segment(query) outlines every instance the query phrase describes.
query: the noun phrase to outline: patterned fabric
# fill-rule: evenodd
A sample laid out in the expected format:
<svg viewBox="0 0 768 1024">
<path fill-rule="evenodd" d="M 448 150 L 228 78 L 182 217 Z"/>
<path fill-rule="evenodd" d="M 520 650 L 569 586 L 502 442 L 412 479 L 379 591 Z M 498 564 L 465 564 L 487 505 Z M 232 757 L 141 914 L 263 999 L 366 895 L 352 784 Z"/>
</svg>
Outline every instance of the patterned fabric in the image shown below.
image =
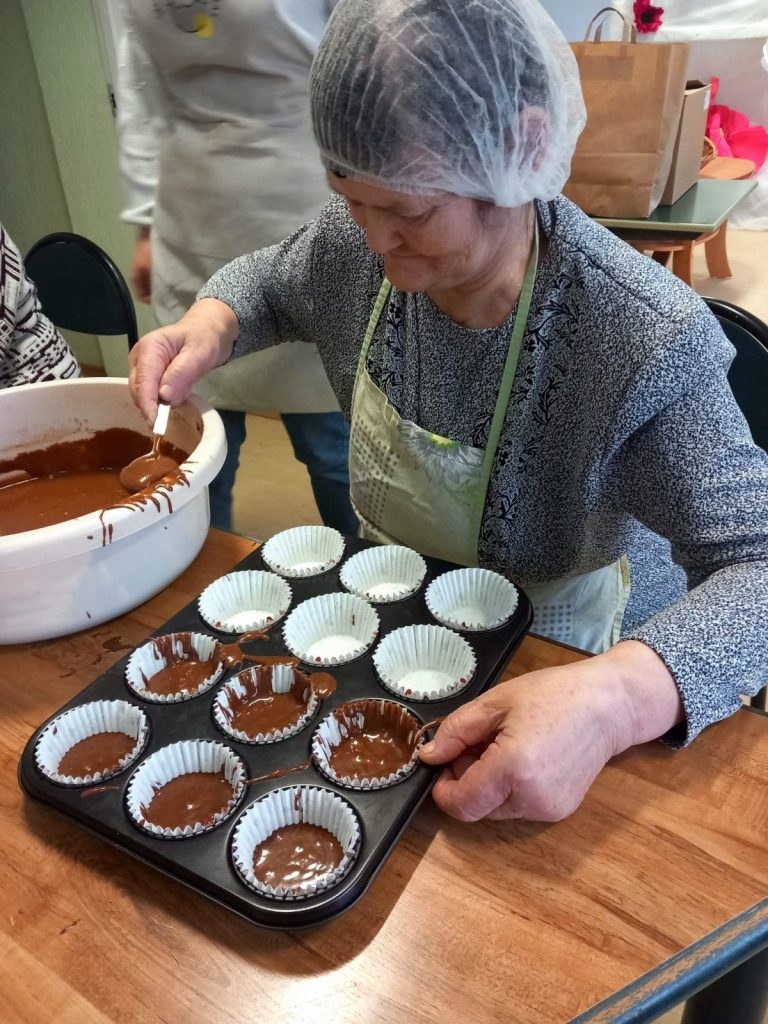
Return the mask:
<svg viewBox="0 0 768 1024">
<path fill-rule="evenodd" d="M 662 656 L 678 683 L 687 713 L 686 727 L 670 739 L 681 743 L 740 706 L 739 693 L 753 693 L 768 681 L 768 455 L 755 447 L 726 380 L 733 350 L 702 300 L 668 271 L 625 245 L 563 198 L 536 206 L 546 241 L 512 395 L 494 466 L 481 529 L 481 562 L 524 586 L 590 571 L 628 556 L 633 587 L 622 634 L 642 640 Z M 199 294 L 227 301 L 241 321 L 235 356 L 294 337 L 316 342 L 343 410 L 349 411 L 357 359 L 382 274 L 381 261 L 368 251 L 341 198 L 333 197 L 317 220 L 278 246 L 242 257 L 222 269 Z M 424 295 L 394 291 L 371 344 L 368 362 L 371 375 L 400 415 L 429 431 L 466 445 L 482 446 L 488 433 L 515 311 L 498 329 L 473 330 L 457 326 Z"/>
<path fill-rule="evenodd" d="M 0 224 L 0 388 L 51 380 L 78 377 L 80 373 L 77 361 L 64 340 L 50 321 L 42 314 L 34 286 L 25 274 L 20 253 L 4 229 Z"/>
</svg>

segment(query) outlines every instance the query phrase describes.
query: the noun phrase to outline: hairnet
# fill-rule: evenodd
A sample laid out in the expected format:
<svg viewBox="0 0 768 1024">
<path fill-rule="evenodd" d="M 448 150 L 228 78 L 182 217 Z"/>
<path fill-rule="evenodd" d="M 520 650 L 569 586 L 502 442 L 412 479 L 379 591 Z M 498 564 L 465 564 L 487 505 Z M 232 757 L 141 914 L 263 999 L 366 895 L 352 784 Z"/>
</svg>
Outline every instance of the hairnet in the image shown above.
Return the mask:
<svg viewBox="0 0 768 1024">
<path fill-rule="evenodd" d="M 536 0 L 340 0 L 329 22 L 312 67 L 310 87 L 314 131 L 324 165 L 333 172 L 396 191 L 420 193 L 446 191 L 512 208 L 535 198 L 548 199 L 559 193 L 568 177 L 573 150 L 586 118 L 575 59 L 561 32 Z"/>
</svg>

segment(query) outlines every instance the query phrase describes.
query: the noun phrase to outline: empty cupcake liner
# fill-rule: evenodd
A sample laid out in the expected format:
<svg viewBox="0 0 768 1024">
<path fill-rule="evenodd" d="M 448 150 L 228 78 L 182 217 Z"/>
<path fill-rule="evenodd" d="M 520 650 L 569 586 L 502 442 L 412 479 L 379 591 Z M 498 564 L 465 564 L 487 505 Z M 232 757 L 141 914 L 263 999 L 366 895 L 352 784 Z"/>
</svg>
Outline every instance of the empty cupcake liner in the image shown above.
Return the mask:
<svg viewBox="0 0 768 1024">
<path fill-rule="evenodd" d="M 312 740 L 312 758 L 318 770 L 334 783 L 347 788 L 362 790 L 375 790 L 390 787 L 409 777 L 420 764 L 416 752 L 417 738 L 422 730 L 422 722 L 412 711 L 396 702 L 384 699 L 361 699 L 338 706 L 319 723 Z M 339 770 L 337 756 L 357 740 L 368 736 L 373 737 L 373 756 L 370 763 L 357 765 L 355 752 L 351 750 L 346 760 L 356 766 L 354 772 Z M 375 763 L 379 755 L 389 763 L 390 771 L 382 770 L 382 765 Z M 371 751 L 363 751 L 363 758 Z"/>
<path fill-rule="evenodd" d="M 383 545 L 362 550 L 347 560 L 340 570 L 340 580 L 343 586 L 352 593 L 374 603 L 388 603 L 403 600 L 418 591 L 424 581 L 427 570 L 426 563 L 420 554 L 406 547 L 394 545 Z"/>
<path fill-rule="evenodd" d="M 223 632 L 240 633 L 267 628 L 285 615 L 291 603 L 292 591 L 286 581 L 272 573 L 258 570 L 245 570 L 230 573 L 214 581 L 203 591 L 198 600 L 199 614 L 209 626 Z"/>
<path fill-rule="evenodd" d="M 345 543 L 342 534 L 331 528 L 323 526 L 301 526 L 278 533 L 265 542 L 261 550 L 262 558 L 273 571 L 287 577 L 307 577 L 321 574 L 333 568 L 342 558 Z"/>
<path fill-rule="evenodd" d="M 240 742 L 255 744 L 277 742 L 300 732 L 312 718 L 318 706 L 318 699 L 314 692 L 308 675 L 289 664 L 276 664 L 272 666 L 256 666 L 242 671 L 222 684 L 213 702 L 213 717 L 218 727 L 225 733 Z M 233 721 L 240 708 L 249 701 L 272 694 L 286 694 L 293 691 L 299 704 L 303 704 L 304 710 L 300 712 L 294 723 L 280 728 L 261 728 L 256 731 L 246 731 L 233 725 Z"/>
<path fill-rule="evenodd" d="M 138 756 L 146 743 L 149 732 L 149 723 L 145 712 L 126 701 L 116 700 L 92 702 L 78 706 L 58 716 L 48 724 L 38 738 L 34 752 L 36 766 L 48 778 L 63 785 L 92 785 L 114 776 L 129 766 Z M 62 759 L 76 744 L 93 736 L 107 733 L 121 733 L 135 741 L 133 747 L 114 764 L 93 772 L 75 775 L 66 774 L 59 771 Z"/>
<path fill-rule="evenodd" d="M 356 860 L 361 842 L 361 832 L 356 813 L 348 802 L 338 795 L 326 789 L 308 786 L 299 786 L 275 790 L 249 806 L 240 818 L 234 830 L 232 845 L 232 860 L 238 874 L 245 884 L 265 897 L 287 901 L 306 899 L 336 885 L 347 873 Z M 341 846 L 342 855 L 339 863 L 317 877 L 308 879 L 296 877 L 295 881 L 283 880 L 283 884 L 273 885 L 256 877 L 253 866 L 254 854 L 258 847 L 271 838 L 277 839 L 280 831 L 295 825 L 313 825 L 330 833 Z"/>
<path fill-rule="evenodd" d="M 476 668 L 476 659 L 473 649 L 465 639 L 449 629 L 439 626 L 417 624 L 396 629 L 382 639 L 373 654 L 373 662 L 382 684 L 390 691 L 409 700 L 422 701 L 442 700 L 461 691 L 470 683 Z"/>
<path fill-rule="evenodd" d="M 243 760 L 230 748 L 217 742 L 205 740 L 186 740 L 174 743 L 158 750 L 144 761 L 133 773 L 126 791 L 126 809 L 133 822 L 141 829 L 156 837 L 169 839 L 186 838 L 212 830 L 233 814 L 245 791 L 247 772 Z M 216 811 L 191 824 L 167 827 L 153 823 L 148 817 L 151 802 L 164 786 L 180 776 L 195 773 L 208 773 L 222 776 L 232 787 L 231 797 L 224 808 Z"/>
<path fill-rule="evenodd" d="M 307 664 L 318 665 L 338 665 L 352 660 L 363 654 L 373 643 L 379 628 L 379 617 L 372 607 L 364 600 L 352 594 L 330 593 L 309 599 L 298 605 L 288 617 L 283 628 L 283 639 L 289 650 Z"/>
<path fill-rule="evenodd" d="M 425 599 L 429 611 L 437 621 L 452 628 L 467 631 L 482 631 L 497 628 L 510 619 L 518 605 L 518 591 L 510 581 L 494 571 L 478 568 L 463 568 L 445 573 L 435 579 L 426 590 Z"/>
<path fill-rule="evenodd" d="M 126 685 L 141 699 L 156 703 L 171 703 L 190 699 L 206 691 L 220 678 L 226 667 L 220 655 L 218 642 L 208 635 L 195 632 L 178 632 L 156 637 L 134 650 L 127 663 L 125 671 Z M 172 692 L 162 693 L 151 690 L 151 680 L 164 670 L 179 666 L 179 672 L 183 673 L 185 664 L 193 668 L 195 662 L 201 666 L 197 673 L 188 680 L 179 679 L 179 688 Z M 205 664 L 209 667 L 206 674 L 202 675 Z"/>
</svg>

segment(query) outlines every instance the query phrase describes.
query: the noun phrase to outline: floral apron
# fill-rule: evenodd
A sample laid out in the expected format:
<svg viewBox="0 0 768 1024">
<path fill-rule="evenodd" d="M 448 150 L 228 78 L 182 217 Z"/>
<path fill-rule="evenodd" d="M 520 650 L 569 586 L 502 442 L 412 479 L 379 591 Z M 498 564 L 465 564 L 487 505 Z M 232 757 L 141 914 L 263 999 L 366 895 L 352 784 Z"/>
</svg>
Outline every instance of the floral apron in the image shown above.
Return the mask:
<svg viewBox="0 0 768 1024">
<path fill-rule="evenodd" d="M 384 279 L 371 314 L 358 363 L 351 410 L 350 475 L 352 501 L 361 523 L 360 536 L 382 543 L 403 544 L 427 555 L 470 566 L 477 566 L 480 529 L 493 464 L 508 405 L 531 304 L 538 254 L 538 230 L 527 269 L 485 450 L 462 444 L 429 432 L 400 417 L 367 372 L 366 361 L 372 339 L 392 286 Z M 621 623 L 629 595 L 629 572 L 625 558 L 595 571 L 542 584 L 526 585 L 525 590 L 534 606 L 533 632 L 597 653 L 619 640 Z"/>
</svg>

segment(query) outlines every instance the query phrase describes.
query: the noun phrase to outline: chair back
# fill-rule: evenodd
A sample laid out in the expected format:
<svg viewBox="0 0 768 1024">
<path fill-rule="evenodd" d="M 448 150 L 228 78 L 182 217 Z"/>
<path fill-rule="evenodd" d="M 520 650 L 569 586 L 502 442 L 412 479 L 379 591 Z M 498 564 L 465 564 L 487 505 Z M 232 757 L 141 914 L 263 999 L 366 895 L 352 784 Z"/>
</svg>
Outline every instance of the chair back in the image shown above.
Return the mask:
<svg viewBox="0 0 768 1024">
<path fill-rule="evenodd" d="M 138 329 L 133 301 L 123 275 L 107 253 L 89 239 L 73 233 L 63 232 L 45 235 L 30 249 L 24 261 L 27 274 L 36 286 L 43 313 L 58 327 L 83 333 L 103 335 L 127 335 L 129 350 L 138 341 Z"/>
<path fill-rule="evenodd" d="M 706 303 L 720 322 L 724 332 L 736 349 L 736 356 L 729 371 L 728 379 L 735 397 L 747 421 L 756 444 L 768 451 L 768 326 L 760 319 L 742 308 L 719 299 L 705 298 Z"/>
</svg>

